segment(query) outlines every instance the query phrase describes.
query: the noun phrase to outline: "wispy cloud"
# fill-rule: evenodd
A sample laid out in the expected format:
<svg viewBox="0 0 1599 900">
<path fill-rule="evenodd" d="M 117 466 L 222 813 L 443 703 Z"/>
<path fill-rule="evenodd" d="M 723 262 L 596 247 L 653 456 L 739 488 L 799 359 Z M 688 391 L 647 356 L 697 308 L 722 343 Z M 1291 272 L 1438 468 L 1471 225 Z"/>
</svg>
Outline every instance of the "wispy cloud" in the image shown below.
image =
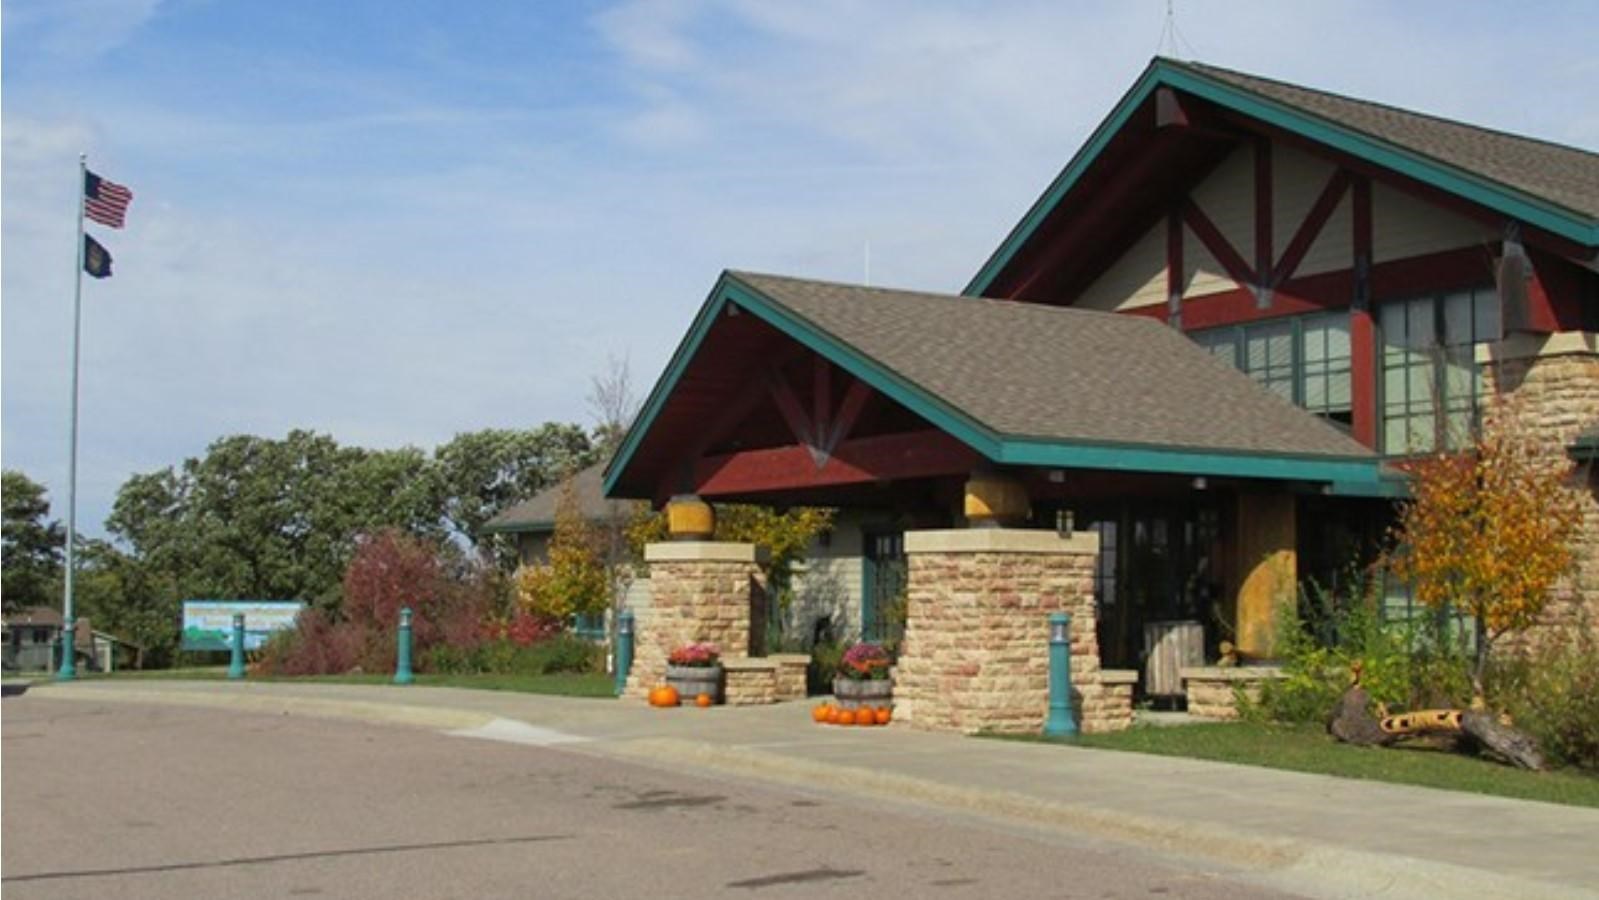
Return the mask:
<svg viewBox="0 0 1599 900">
<path fill-rule="evenodd" d="M 126 475 L 173 463 L 223 433 L 317 427 L 357 444 L 432 446 L 462 429 L 586 418 L 583 393 L 608 354 L 628 354 L 646 379 L 663 365 L 719 268 L 737 267 L 858 280 L 870 240 L 874 282 L 957 290 L 1143 67 L 1157 45 L 1165 3 L 768 3 L 740 0 L 620 2 L 589 18 L 560 17 L 564 4 L 488 6 L 449 19 L 380 1 L 305 7 L 304 17 L 345 16 L 314 31 L 337 43 L 309 47 L 273 30 L 278 12 L 227 4 L 7 2 L 5 11 L 3 351 L 3 460 L 63 489 L 75 163 L 80 150 L 137 194 L 128 229 L 104 236 L 118 262 L 115 278 L 85 288 L 83 522 L 98 523 Z M 1207 61 L 1592 146 L 1591 29 L 1549 24 L 1587 21 L 1578 5 L 1534 17 L 1485 6 L 1464 17 L 1450 4 L 1330 0 L 1290 3 L 1177 3 L 1184 32 Z"/>
</svg>

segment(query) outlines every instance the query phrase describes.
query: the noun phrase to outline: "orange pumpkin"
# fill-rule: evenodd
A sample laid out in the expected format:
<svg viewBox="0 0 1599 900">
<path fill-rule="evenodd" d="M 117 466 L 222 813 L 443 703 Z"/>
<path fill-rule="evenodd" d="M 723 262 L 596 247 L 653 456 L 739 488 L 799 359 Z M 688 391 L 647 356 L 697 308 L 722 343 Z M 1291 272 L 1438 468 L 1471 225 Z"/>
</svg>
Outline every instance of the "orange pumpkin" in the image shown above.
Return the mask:
<svg viewBox="0 0 1599 900">
<path fill-rule="evenodd" d="M 669 685 L 661 685 L 651 690 L 648 697 L 649 703 L 653 706 L 661 708 L 674 707 L 680 705 L 680 698 L 677 690 Z"/>
<path fill-rule="evenodd" d="M 695 700 L 695 705 L 700 708 L 707 708 L 713 705 L 712 697 L 706 693 L 700 693 Z"/>
<path fill-rule="evenodd" d="M 825 721 L 829 724 L 838 724 L 840 715 L 842 711 L 840 708 L 833 706 L 826 707 Z"/>
<path fill-rule="evenodd" d="M 850 726 L 856 724 L 856 712 L 850 709 L 840 710 L 837 719 L 837 724 L 844 726 Z"/>
<path fill-rule="evenodd" d="M 892 719 L 892 707 L 885 706 L 878 708 L 875 712 L 874 717 L 876 725 L 886 725 L 890 723 Z"/>
<path fill-rule="evenodd" d="M 866 707 L 862 707 L 856 710 L 856 726 L 870 726 L 874 724 L 874 717 L 872 709 Z"/>
<path fill-rule="evenodd" d="M 830 707 L 826 704 L 820 704 L 812 709 L 812 717 L 814 722 L 819 723 L 826 723 Z"/>
</svg>

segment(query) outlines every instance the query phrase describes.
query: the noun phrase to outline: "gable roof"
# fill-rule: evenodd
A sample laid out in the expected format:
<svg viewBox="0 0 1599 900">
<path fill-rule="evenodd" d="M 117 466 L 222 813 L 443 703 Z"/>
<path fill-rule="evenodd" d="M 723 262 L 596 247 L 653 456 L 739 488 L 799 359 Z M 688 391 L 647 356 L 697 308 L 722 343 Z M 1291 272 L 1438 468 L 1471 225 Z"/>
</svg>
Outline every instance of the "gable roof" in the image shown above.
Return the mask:
<svg viewBox="0 0 1599 900">
<path fill-rule="evenodd" d="M 1599 221 L 1599 153 L 1504 132 L 1377 103 L 1202 64 L 1168 61 L 1171 65 L 1220 81 L 1427 157 L 1435 161 L 1490 180 L 1589 219 Z"/>
<path fill-rule="evenodd" d="M 1588 247 L 1599 247 L 1599 154 L 1224 69 L 1156 57 L 961 292 L 967 295 L 983 295 L 1052 211 L 1157 89 L 1167 86 L 1417 180 Z"/>
<path fill-rule="evenodd" d="M 1170 328 L 1143 317 L 725 271 L 607 471 L 605 491 L 612 494 L 696 349 L 728 303 L 755 315 L 997 463 L 1324 481 L 1375 481 L 1378 477 L 1376 455 L 1338 430 L 1267 391 Z"/>
<path fill-rule="evenodd" d="M 480 533 L 533 533 L 554 532 L 556 513 L 566 483 L 562 481 L 552 485 L 531 498 L 506 508 L 491 518 L 479 529 Z M 572 476 L 572 484 L 580 514 L 588 522 L 602 521 L 626 514 L 629 504 L 624 501 L 610 500 L 603 495 L 602 482 L 605 465 L 601 463 L 585 468 Z"/>
</svg>

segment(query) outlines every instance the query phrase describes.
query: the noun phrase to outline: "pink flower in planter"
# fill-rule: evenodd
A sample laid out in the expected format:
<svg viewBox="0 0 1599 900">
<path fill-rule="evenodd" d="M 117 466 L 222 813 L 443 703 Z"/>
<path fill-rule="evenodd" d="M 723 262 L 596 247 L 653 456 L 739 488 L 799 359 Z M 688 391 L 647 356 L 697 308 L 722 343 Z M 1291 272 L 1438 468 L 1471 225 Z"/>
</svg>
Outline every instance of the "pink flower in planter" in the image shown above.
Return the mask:
<svg viewBox="0 0 1599 900">
<path fill-rule="evenodd" d="M 887 680 L 893 660 L 884 648 L 876 644 L 862 642 L 854 645 L 845 653 L 836 671 L 841 677 L 857 680 Z"/>
<path fill-rule="evenodd" d="M 669 654 L 668 661 L 669 665 L 688 667 L 712 667 L 719 663 L 719 648 L 716 644 L 707 642 L 695 642 L 676 648 Z"/>
</svg>

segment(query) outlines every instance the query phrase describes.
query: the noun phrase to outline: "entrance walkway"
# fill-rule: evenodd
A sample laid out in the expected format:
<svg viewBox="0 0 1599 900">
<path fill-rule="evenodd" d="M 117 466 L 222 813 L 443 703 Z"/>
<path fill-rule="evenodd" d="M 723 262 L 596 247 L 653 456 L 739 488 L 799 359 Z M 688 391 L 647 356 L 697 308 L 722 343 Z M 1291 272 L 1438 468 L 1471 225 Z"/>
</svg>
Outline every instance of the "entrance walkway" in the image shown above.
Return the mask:
<svg viewBox="0 0 1599 900">
<path fill-rule="evenodd" d="M 453 689 L 259 683 L 108 681 L 34 687 L 54 698 L 215 706 L 390 723 L 627 759 L 668 769 L 755 779 L 923 808 L 933 813 L 980 817 L 1014 828 L 1062 832 L 1159 849 L 1249 870 L 1251 882 L 1319 897 L 1599 897 L 1598 810 L 1165 757 L 923 733 L 901 728 L 827 728 L 810 723 L 808 704 L 736 708 L 653 710 L 640 704 Z"/>
</svg>

